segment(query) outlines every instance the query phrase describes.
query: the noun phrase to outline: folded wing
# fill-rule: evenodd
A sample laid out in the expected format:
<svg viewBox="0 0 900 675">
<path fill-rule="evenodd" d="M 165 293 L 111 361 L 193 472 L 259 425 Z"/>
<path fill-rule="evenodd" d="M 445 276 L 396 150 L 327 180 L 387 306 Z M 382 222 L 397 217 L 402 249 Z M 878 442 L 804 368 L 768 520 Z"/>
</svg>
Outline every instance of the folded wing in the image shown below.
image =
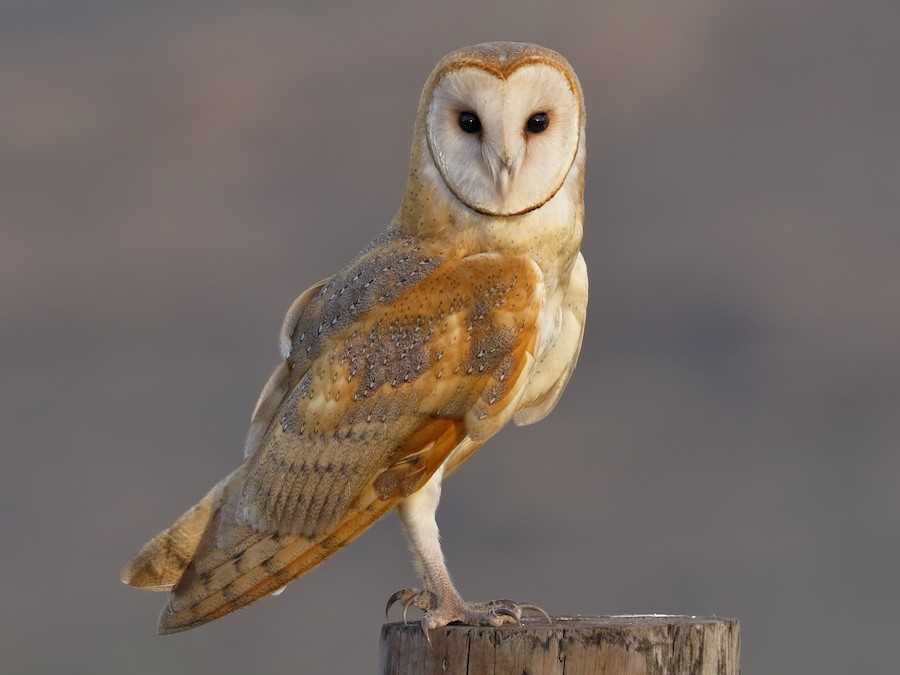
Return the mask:
<svg viewBox="0 0 900 675">
<path fill-rule="evenodd" d="M 532 365 L 544 288 L 538 268 L 527 258 L 489 254 L 443 259 L 421 248 L 414 251 L 401 242 L 403 276 L 387 286 L 370 279 L 371 257 L 385 252 L 374 248 L 328 282 L 300 316 L 291 339 L 291 351 L 283 371 L 276 373 L 280 405 L 270 405 L 272 415 L 244 464 L 208 501 L 206 527 L 160 619 L 160 632 L 184 630 L 222 616 L 275 591 L 331 555 L 406 496 L 419 489 L 456 448 L 473 449 L 512 418 Z M 431 265 L 426 275 L 408 271 Z M 353 304 L 363 309 L 352 315 Z"/>
</svg>

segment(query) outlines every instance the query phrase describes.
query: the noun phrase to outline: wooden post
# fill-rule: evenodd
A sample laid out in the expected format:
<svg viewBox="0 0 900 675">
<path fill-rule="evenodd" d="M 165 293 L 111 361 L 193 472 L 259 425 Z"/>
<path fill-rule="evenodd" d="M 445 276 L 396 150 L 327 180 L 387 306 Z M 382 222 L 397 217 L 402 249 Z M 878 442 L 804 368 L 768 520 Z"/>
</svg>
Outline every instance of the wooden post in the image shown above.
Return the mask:
<svg viewBox="0 0 900 675">
<path fill-rule="evenodd" d="M 526 618 L 523 625 L 496 628 L 453 625 L 430 631 L 431 646 L 427 641 L 418 622 L 386 624 L 382 627 L 379 666 L 380 675 L 423 674 L 464 675 L 739 675 L 740 634 L 738 620 L 711 617 L 635 615 L 555 617 L 551 626 L 542 618 Z"/>
</svg>

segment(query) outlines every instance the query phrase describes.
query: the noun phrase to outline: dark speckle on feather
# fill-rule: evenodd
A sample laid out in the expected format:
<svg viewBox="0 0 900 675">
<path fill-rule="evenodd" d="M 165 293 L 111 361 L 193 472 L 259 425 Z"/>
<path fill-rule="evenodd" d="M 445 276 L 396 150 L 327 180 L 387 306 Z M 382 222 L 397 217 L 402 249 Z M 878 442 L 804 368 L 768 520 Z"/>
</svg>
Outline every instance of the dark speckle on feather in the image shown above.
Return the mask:
<svg viewBox="0 0 900 675">
<path fill-rule="evenodd" d="M 322 347 L 329 337 L 351 325 L 378 303 L 392 303 L 407 288 L 421 281 L 443 262 L 433 255 L 424 256 L 416 238 L 391 227 L 383 232 L 347 267 L 336 275 L 326 284 L 301 317 L 296 328 L 291 360 L 304 362 L 295 364 L 302 370 L 318 356 Z M 298 346 L 311 334 L 317 337 L 301 351 Z"/>
</svg>

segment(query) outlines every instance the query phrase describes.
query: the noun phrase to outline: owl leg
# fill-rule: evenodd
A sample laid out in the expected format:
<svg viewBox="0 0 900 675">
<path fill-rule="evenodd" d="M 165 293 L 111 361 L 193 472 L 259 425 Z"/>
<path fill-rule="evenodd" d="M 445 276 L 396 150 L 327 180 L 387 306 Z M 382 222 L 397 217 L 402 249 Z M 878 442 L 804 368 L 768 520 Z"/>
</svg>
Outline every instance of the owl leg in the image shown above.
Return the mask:
<svg viewBox="0 0 900 675">
<path fill-rule="evenodd" d="M 440 496 L 443 471 L 442 466 L 420 490 L 401 501 L 398 506 L 399 515 L 410 544 L 416 566 L 424 582 L 424 589 L 406 588 L 393 594 L 388 602 L 386 612 L 396 602 L 400 601 L 404 608 L 404 621 L 408 607 L 413 606 L 425 611 L 421 624 L 426 631 L 455 622 L 471 625 L 488 625 L 519 624 L 523 611 L 536 611 L 550 618 L 542 609 L 529 603 L 516 603 L 509 600 L 499 600 L 483 603 L 465 603 L 453 584 L 440 547 L 439 532 L 436 522 L 435 515 Z"/>
</svg>

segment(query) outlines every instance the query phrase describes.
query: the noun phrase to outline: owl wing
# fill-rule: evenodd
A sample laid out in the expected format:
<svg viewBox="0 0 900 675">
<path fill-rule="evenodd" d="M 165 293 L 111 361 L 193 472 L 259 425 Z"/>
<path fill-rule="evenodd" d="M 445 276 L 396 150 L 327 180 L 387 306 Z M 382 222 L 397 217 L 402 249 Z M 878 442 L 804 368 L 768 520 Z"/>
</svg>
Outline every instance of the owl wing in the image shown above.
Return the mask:
<svg viewBox="0 0 900 675">
<path fill-rule="evenodd" d="M 203 499 L 185 513 L 172 525 L 159 533 L 144 546 L 138 554 L 122 568 L 121 577 L 123 582 L 142 589 L 158 591 L 170 591 L 184 574 L 213 515 L 239 486 L 245 470 L 243 466 L 211 489 Z M 286 361 L 279 364 L 263 388 L 251 417 L 250 426 L 245 445 L 245 458 L 256 451 L 274 415 L 288 391 L 290 370 Z M 279 342 L 282 353 L 286 360 L 290 350 L 290 338 L 306 308 L 328 282 L 328 278 L 310 287 L 294 300 L 284 319 Z"/>
<path fill-rule="evenodd" d="M 257 449 L 275 414 L 288 392 L 290 383 L 290 371 L 287 360 L 290 356 L 291 338 L 298 322 L 312 300 L 318 295 L 331 279 L 326 279 L 310 287 L 295 299 L 285 316 L 279 338 L 279 348 L 284 359 L 275 369 L 262 390 L 251 417 L 250 426 L 245 443 L 245 458 L 253 454 Z"/>
<path fill-rule="evenodd" d="M 371 256 L 326 283 L 296 324 L 286 373 L 278 377 L 288 388 L 263 435 L 242 468 L 233 475 L 188 566 L 160 619 L 161 632 L 181 631 L 227 614 L 278 589 L 331 555 L 402 499 L 420 488 L 456 447 L 474 448 L 502 427 L 513 416 L 531 370 L 543 297 L 541 271 L 529 258 L 483 254 L 440 260 L 425 274 L 396 277 L 380 284 L 359 273 Z M 329 305 L 342 291 L 354 301 Z M 411 257 L 433 262 L 427 250 Z M 347 321 L 348 306 L 357 305 L 357 314 Z"/>
</svg>

